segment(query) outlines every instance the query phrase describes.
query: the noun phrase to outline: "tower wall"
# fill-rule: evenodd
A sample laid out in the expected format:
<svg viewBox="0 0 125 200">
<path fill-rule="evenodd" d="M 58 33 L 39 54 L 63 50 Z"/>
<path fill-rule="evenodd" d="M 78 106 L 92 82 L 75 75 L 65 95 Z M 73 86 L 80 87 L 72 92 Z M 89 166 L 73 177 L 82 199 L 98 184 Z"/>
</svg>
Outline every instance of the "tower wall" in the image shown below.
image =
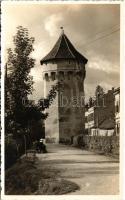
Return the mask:
<svg viewBox="0 0 125 200">
<path fill-rule="evenodd" d="M 58 124 L 59 119 L 58 102 L 58 92 L 56 96 L 56 97 L 53 101 L 52 105 L 45 111 L 49 114 L 46 120 L 45 121 L 45 134 L 46 142 L 57 143 L 59 142 L 59 122 Z M 46 98 L 49 93 L 49 92 L 52 88 L 53 85 L 56 85 L 57 81 L 58 81 L 56 77 L 54 79 L 53 72 L 55 73 L 57 70 L 57 65 L 55 64 L 46 64 L 48 65 L 43 65 L 43 70 L 44 88 L 44 98 Z"/>
<path fill-rule="evenodd" d="M 47 119 L 45 123 L 45 136 L 47 141 L 54 142 L 62 142 L 71 141 L 72 136 L 79 135 L 77 134 L 83 133 L 84 129 L 84 84 L 85 72 L 85 68 L 84 64 L 80 63 L 79 64 L 75 61 L 56 61 L 56 63 L 48 63 L 43 65 L 44 90 L 44 98 L 48 94 L 52 86 L 58 82 L 60 82 L 62 86 L 53 102 L 53 103 L 47 111 L 49 113 L 49 117 Z"/>
</svg>

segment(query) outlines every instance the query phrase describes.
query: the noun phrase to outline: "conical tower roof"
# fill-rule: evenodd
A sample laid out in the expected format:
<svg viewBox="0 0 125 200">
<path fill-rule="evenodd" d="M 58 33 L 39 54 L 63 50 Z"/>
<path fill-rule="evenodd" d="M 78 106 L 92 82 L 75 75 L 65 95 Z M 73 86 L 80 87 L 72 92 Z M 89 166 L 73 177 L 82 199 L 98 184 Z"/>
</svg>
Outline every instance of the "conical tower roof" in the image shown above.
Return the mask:
<svg viewBox="0 0 125 200">
<path fill-rule="evenodd" d="M 50 52 L 40 61 L 41 65 L 48 62 L 49 61 L 66 60 L 75 60 L 79 62 L 82 62 L 86 64 L 88 60 L 81 54 L 77 51 L 70 41 L 64 33 L 64 31 L 63 31 L 56 43 Z"/>
</svg>

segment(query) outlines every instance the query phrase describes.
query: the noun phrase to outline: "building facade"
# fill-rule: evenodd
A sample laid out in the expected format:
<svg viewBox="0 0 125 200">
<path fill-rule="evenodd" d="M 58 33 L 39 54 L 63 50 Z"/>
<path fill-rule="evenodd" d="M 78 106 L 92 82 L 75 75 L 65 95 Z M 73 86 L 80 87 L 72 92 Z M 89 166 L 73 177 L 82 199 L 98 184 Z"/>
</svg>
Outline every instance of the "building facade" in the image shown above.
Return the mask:
<svg viewBox="0 0 125 200">
<path fill-rule="evenodd" d="M 84 81 L 86 72 L 85 67 L 86 62 L 87 64 L 87 59 L 77 51 L 64 33 L 64 31 L 62 31 L 61 35 L 53 48 L 48 55 L 44 57 L 41 61 L 43 77 L 44 81 L 44 97 L 46 97 L 50 90 L 52 86 L 61 83 L 62 88 L 58 90 L 56 97 L 50 107 L 47 111 L 49 115 L 45 122 L 45 133 L 46 141 L 51 142 L 56 142 L 54 143 L 70 141 L 72 137 L 83 132 L 84 128 L 85 121 L 84 112 L 85 114 L 84 105 Z"/>
<path fill-rule="evenodd" d="M 86 133 L 89 135 L 94 136 L 98 135 L 102 136 L 107 135 L 112 135 L 114 134 L 115 122 L 115 102 L 114 93 L 114 89 L 110 90 L 105 94 L 97 100 L 97 98 L 95 101 L 93 106 L 88 108 L 85 113 L 85 122 Z"/>
</svg>

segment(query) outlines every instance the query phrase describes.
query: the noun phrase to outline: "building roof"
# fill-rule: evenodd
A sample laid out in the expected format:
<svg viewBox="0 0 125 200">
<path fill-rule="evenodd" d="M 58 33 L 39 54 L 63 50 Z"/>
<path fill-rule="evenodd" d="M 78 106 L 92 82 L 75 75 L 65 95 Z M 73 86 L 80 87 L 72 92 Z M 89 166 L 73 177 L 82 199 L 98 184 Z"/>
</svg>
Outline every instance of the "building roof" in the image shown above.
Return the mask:
<svg viewBox="0 0 125 200">
<path fill-rule="evenodd" d="M 82 62 L 86 64 L 88 60 L 81 54 L 77 51 L 70 41 L 64 33 L 64 31 L 63 31 L 56 43 L 50 52 L 40 61 L 41 65 L 50 61 L 65 60 L 75 60 L 79 62 Z"/>
</svg>

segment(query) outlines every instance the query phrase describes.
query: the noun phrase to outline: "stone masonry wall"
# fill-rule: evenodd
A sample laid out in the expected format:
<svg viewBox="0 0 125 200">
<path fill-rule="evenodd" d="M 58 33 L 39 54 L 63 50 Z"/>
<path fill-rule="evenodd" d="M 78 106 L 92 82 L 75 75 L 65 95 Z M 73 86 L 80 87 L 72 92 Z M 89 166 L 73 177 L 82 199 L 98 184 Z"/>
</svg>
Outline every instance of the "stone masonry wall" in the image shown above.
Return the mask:
<svg viewBox="0 0 125 200">
<path fill-rule="evenodd" d="M 119 137 L 117 136 L 76 136 L 78 137 L 74 138 L 74 142 L 73 140 L 75 146 L 78 146 L 83 148 L 84 149 L 90 150 L 93 151 L 100 153 L 106 154 L 110 154 L 114 155 L 119 156 Z"/>
<path fill-rule="evenodd" d="M 48 65 L 43 65 L 44 90 L 45 97 L 48 94 L 51 87 L 59 81 L 62 85 L 62 89 L 58 92 L 57 96 L 52 105 L 47 111 L 49 114 L 49 116 L 45 122 L 45 136 L 47 141 L 54 142 L 70 141 L 71 137 L 77 135 L 78 135 L 84 131 L 84 86 L 85 70 L 85 66 L 81 64 L 79 64 L 73 61 L 60 61 L 62 62 L 50 63 L 46 64 Z M 80 101 L 78 102 L 75 101 Z"/>
</svg>

